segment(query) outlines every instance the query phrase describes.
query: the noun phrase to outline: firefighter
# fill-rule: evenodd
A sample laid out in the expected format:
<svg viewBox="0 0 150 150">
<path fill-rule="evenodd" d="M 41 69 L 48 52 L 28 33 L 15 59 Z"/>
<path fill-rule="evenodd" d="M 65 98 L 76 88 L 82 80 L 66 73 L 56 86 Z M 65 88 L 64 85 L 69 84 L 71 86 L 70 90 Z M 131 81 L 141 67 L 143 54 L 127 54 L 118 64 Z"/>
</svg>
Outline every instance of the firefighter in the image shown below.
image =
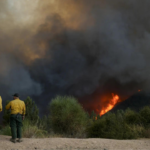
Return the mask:
<svg viewBox="0 0 150 150">
<path fill-rule="evenodd" d="M 0 112 L 2 112 L 2 99 L 0 95 Z"/>
<path fill-rule="evenodd" d="M 9 109 L 11 109 L 10 122 L 11 131 L 12 137 L 10 140 L 11 142 L 16 143 L 16 138 L 18 138 L 18 142 L 22 142 L 22 134 L 21 130 L 23 125 L 22 123 L 22 119 L 23 121 L 25 117 L 25 113 L 26 109 L 24 101 L 22 101 L 19 99 L 19 95 L 17 93 L 13 95 L 13 100 L 9 102 L 6 106 L 7 111 Z"/>
</svg>

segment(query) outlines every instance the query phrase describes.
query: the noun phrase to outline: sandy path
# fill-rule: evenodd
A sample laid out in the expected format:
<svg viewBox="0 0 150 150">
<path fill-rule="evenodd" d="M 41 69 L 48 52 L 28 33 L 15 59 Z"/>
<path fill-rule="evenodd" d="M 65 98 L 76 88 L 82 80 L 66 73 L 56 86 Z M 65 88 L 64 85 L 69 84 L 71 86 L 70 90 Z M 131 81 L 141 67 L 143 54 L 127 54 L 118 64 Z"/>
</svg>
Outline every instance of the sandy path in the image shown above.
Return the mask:
<svg viewBox="0 0 150 150">
<path fill-rule="evenodd" d="M 48 150 L 63 149 L 67 150 L 76 149 L 80 149 L 80 150 L 84 149 L 88 149 L 107 150 L 150 150 L 150 139 L 132 140 L 118 140 L 100 139 L 77 139 L 59 138 L 54 138 L 36 139 L 23 139 L 25 140 L 21 143 L 12 143 L 9 141 L 10 137 L 8 136 L 0 136 L 0 150 L 42 150 Z"/>
</svg>

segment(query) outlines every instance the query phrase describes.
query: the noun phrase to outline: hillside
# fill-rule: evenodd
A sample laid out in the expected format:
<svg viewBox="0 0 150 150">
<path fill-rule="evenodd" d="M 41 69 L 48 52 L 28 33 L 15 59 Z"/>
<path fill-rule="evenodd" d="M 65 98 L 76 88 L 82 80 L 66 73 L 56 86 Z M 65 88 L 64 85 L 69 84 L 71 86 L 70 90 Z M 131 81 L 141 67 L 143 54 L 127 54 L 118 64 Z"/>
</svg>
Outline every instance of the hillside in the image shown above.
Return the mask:
<svg viewBox="0 0 150 150">
<path fill-rule="evenodd" d="M 150 106 L 150 93 L 146 92 L 139 92 L 135 94 L 130 97 L 124 101 L 120 103 L 119 103 L 110 111 L 114 112 L 121 109 L 123 110 L 127 110 L 125 109 L 130 108 L 134 110 L 138 111 L 145 106 Z"/>
</svg>

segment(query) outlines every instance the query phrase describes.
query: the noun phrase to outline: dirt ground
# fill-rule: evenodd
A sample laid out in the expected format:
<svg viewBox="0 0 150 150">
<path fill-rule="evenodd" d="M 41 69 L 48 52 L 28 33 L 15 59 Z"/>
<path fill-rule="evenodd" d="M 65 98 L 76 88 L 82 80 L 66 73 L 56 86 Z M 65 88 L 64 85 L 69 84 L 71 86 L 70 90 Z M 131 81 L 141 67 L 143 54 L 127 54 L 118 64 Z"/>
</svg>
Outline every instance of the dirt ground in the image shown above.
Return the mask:
<svg viewBox="0 0 150 150">
<path fill-rule="evenodd" d="M 22 143 L 12 143 L 9 141 L 10 137 L 8 136 L 0 136 L 0 150 L 53 150 L 58 149 L 62 150 L 62 149 L 66 150 L 70 150 L 74 149 L 81 150 L 87 149 L 92 150 L 92 149 L 101 150 L 150 150 L 150 139 L 131 140 L 119 140 L 101 139 L 80 139 L 62 138 L 53 138 L 35 139 L 29 139 L 25 138 Z"/>
</svg>

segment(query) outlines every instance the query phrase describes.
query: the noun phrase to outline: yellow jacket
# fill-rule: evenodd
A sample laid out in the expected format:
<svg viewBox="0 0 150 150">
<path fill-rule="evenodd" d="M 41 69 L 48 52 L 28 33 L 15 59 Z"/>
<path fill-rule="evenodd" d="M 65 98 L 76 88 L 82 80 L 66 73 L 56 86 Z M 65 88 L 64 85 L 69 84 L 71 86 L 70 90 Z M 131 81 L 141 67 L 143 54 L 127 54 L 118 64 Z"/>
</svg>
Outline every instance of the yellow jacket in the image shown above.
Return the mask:
<svg viewBox="0 0 150 150">
<path fill-rule="evenodd" d="M 11 109 L 11 114 L 16 114 L 21 113 L 19 114 L 25 115 L 26 108 L 25 105 L 24 101 L 21 101 L 20 99 L 16 99 L 11 101 L 6 105 L 6 109 L 8 109 L 6 110 Z"/>
<path fill-rule="evenodd" d="M 2 110 L 2 99 L 0 95 L 0 113 Z"/>
</svg>

